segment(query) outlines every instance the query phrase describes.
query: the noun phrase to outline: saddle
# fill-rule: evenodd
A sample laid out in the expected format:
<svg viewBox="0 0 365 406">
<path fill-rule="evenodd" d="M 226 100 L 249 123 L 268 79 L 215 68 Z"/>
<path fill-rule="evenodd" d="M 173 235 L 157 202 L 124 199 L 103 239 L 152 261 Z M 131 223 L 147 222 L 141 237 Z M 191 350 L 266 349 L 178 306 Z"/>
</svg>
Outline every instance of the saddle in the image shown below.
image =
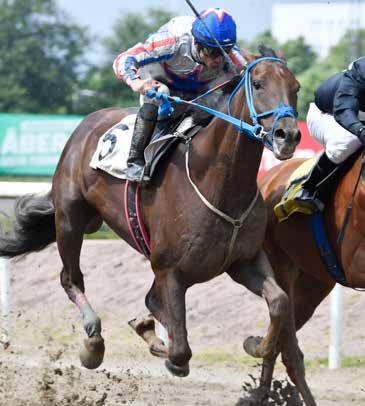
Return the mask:
<svg viewBox="0 0 365 406">
<path fill-rule="evenodd" d="M 134 126 L 136 115 L 132 114 L 124 118 L 104 133 L 100 138 L 96 149 L 89 164 L 93 169 L 99 169 L 106 172 L 115 177 L 126 180 L 127 162 Z M 195 136 L 203 125 L 196 125 L 192 117 L 189 116 L 181 120 L 158 122 L 150 143 L 146 148 L 144 153 L 145 159 L 145 174 L 152 178 L 158 164 L 170 149 L 174 145 L 181 141 L 185 141 Z"/>
<path fill-rule="evenodd" d="M 329 241 L 326 228 L 323 211 L 316 210 L 302 203 L 302 201 L 294 200 L 304 182 L 310 174 L 313 164 L 316 164 L 316 157 L 305 161 L 300 167 L 294 172 L 288 182 L 288 185 L 280 202 L 275 206 L 274 211 L 279 221 L 282 222 L 286 220 L 294 213 L 301 213 L 311 215 L 311 229 L 314 242 L 321 260 L 330 276 L 338 283 L 344 286 L 348 286 L 345 274 L 335 253 Z M 336 168 L 325 180 L 317 190 L 318 197 L 323 203 L 325 207 L 332 197 L 340 179 L 350 168 L 363 150 L 361 149 Z M 337 241 L 341 241 L 342 228 L 338 237 Z"/>
<path fill-rule="evenodd" d="M 280 223 L 288 219 L 293 213 L 300 213 L 308 215 L 311 215 L 314 211 L 313 207 L 295 199 L 301 189 L 303 184 L 308 178 L 314 165 L 315 165 L 318 158 L 314 157 L 303 162 L 293 173 L 289 179 L 286 188 L 280 201 L 274 208 L 275 214 Z M 346 161 L 339 165 L 321 184 L 316 191 L 318 199 L 326 206 L 332 197 L 338 183 L 342 177 L 354 163 L 361 152 L 361 149 L 349 157 Z"/>
</svg>

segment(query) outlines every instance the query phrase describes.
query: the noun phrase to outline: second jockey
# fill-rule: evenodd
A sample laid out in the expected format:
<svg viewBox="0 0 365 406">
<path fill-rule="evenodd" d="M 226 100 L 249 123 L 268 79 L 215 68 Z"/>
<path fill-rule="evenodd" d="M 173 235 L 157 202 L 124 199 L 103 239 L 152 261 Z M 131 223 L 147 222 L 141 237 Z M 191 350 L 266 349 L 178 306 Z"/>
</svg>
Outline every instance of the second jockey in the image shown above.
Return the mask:
<svg viewBox="0 0 365 406">
<path fill-rule="evenodd" d="M 144 174 L 144 149 L 149 143 L 155 128 L 158 117 L 158 109 L 161 102 L 146 95 L 147 91 L 151 89 L 164 93 L 179 96 L 188 100 L 209 89 L 209 85 L 218 79 L 224 78 L 228 79 L 238 74 L 245 65 L 245 61 L 236 44 L 236 25 L 234 19 L 227 11 L 217 8 L 211 8 L 202 12 L 198 18 L 183 16 L 174 18 L 162 27 L 155 33 L 149 36 L 144 44 L 140 43 L 118 55 L 114 62 L 113 67 L 116 75 L 134 91 L 141 95 L 141 107 L 138 112 L 128 159 L 127 180 L 137 182 L 148 179 Z M 229 56 L 231 63 L 226 63 L 222 50 Z"/>
<path fill-rule="evenodd" d="M 325 150 L 314 167 L 309 177 L 303 184 L 303 188 L 296 197 L 297 200 L 307 203 L 313 207 L 321 209 L 323 205 L 316 197 L 317 185 L 321 184 L 337 167 L 341 163 L 361 147 L 365 146 L 365 127 L 364 123 L 365 117 L 365 57 L 361 57 L 350 64 L 348 69 L 331 77 L 321 84 L 315 93 L 315 102 L 310 104 L 307 119 L 308 129 L 315 139 L 325 146 Z"/>
</svg>

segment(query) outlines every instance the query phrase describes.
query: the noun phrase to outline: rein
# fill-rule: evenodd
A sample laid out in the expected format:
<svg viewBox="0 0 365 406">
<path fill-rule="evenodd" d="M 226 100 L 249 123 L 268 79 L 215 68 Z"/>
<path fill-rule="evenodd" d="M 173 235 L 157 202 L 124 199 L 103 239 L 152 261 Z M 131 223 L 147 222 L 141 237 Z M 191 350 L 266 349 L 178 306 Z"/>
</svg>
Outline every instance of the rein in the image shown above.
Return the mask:
<svg viewBox="0 0 365 406">
<path fill-rule="evenodd" d="M 211 93 L 213 89 L 194 99 L 189 101 L 150 89 L 146 95 L 149 97 L 158 99 L 162 102 L 160 107 L 159 114 L 166 116 L 172 113 L 173 109 L 171 102 L 192 106 L 206 112 L 231 124 L 241 133 L 243 133 L 253 140 L 260 142 L 273 152 L 273 138 L 276 126 L 279 119 L 286 117 L 297 118 L 297 111 L 291 106 L 281 103 L 275 108 L 261 113 L 257 113 L 253 102 L 253 96 L 251 76 L 252 69 L 258 64 L 264 61 L 271 61 L 286 64 L 282 59 L 275 57 L 261 57 L 248 64 L 240 81 L 231 94 L 228 101 L 228 114 L 222 112 L 195 102 L 197 100 Z M 246 99 L 253 125 L 231 115 L 230 106 L 233 98 L 243 85 L 245 88 Z M 260 123 L 260 119 L 269 115 L 274 115 L 274 122 L 270 130 L 266 131 Z"/>
</svg>

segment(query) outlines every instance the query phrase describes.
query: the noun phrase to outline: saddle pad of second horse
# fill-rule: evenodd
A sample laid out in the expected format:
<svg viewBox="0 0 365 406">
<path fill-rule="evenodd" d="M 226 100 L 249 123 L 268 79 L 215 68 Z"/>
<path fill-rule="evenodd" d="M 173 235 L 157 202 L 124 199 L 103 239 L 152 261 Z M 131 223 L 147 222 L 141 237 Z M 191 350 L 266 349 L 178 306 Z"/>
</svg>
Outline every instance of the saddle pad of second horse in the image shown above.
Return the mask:
<svg viewBox="0 0 365 406">
<path fill-rule="evenodd" d="M 307 205 L 303 205 L 303 203 L 299 201 L 295 200 L 295 198 L 301 189 L 304 182 L 308 177 L 311 170 L 314 164 L 318 158 L 314 157 L 305 161 L 296 169 L 288 180 L 287 187 L 282 197 L 280 202 L 274 207 L 274 211 L 280 223 L 289 218 L 293 213 L 298 212 L 305 214 L 312 214 L 313 209 Z"/>
</svg>

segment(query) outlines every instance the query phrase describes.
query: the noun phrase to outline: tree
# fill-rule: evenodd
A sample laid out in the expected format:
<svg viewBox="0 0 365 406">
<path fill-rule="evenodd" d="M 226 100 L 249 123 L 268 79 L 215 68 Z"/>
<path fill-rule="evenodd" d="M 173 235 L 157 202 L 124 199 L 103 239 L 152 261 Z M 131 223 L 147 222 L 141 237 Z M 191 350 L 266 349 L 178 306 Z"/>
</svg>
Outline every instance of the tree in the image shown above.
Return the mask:
<svg viewBox="0 0 365 406">
<path fill-rule="evenodd" d="M 327 57 L 319 63 L 313 65 L 299 76 L 298 77 L 301 84 L 301 89 L 298 100 L 298 110 L 300 119 L 304 119 L 308 110 L 309 103 L 313 101 L 314 97 L 314 93 L 318 86 L 325 80 L 331 76 L 347 68 L 349 62 L 363 55 L 365 50 L 365 30 L 360 30 L 355 34 L 358 41 L 357 54 L 352 55 L 354 32 L 349 32 L 344 35 L 337 45 L 332 48 L 331 49 Z"/>
<path fill-rule="evenodd" d="M 293 72 L 296 75 L 308 69 L 316 60 L 317 56 L 313 49 L 308 45 L 305 42 L 303 37 L 299 37 L 281 44 L 277 39 L 273 37 L 271 31 L 264 31 L 256 36 L 251 42 L 245 42 L 241 40 L 239 42 L 239 46 L 247 49 L 251 52 L 257 54 L 258 47 L 263 44 L 277 51 L 282 51 L 287 61 L 289 67 Z"/>
<path fill-rule="evenodd" d="M 313 49 L 308 45 L 305 42 L 303 37 L 299 37 L 299 38 L 288 41 L 281 45 L 281 50 L 283 51 L 289 67 L 295 75 L 297 75 L 305 71 L 312 66 L 316 62 L 317 56 Z"/>
<path fill-rule="evenodd" d="M 0 65 L 0 110 L 5 112 L 66 113 L 72 112 L 72 95 L 80 80 L 79 60 L 89 42 L 88 34 L 85 29 L 71 22 L 69 17 L 58 8 L 55 0 L 0 0 L 0 48 L 1 52 Z"/>
<path fill-rule="evenodd" d="M 129 87 L 118 81 L 112 69 L 112 65 L 115 58 L 119 53 L 131 47 L 139 42 L 144 42 L 150 33 L 154 32 L 173 17 L 173 14 L 158 8 L 150 8 L 143 16 L 139 13 L 130 13 L 121 15 L 117 20 L 113 28 L 113 33 L 111 37 L 106 38 L 103 42 L 106 53 L 105 62 L 101 67 L 93 67 L 90 71 L 86 82 L 85 87 L 93 92 L 93 96 L 86 97 L 80 101 L 79 110 L 80 113 L 85 113 L 105 107 L 116 105 L 125 106 L 138 106 L 138 96 L 129 89 Z"/>
<path fill-rule="evenodd" d="M 257 54 L 258 50 L 258 47 L 263 44 L 275 50 L 279 50 L 279 43 L 272 35 L 271 31 L 269 30 L 268 30 L 261 33 L 254 37 L 252 41 L 248 43 L 247 47 L 249 51 L 255 53 L 253 54 Z"/>
</svg>

